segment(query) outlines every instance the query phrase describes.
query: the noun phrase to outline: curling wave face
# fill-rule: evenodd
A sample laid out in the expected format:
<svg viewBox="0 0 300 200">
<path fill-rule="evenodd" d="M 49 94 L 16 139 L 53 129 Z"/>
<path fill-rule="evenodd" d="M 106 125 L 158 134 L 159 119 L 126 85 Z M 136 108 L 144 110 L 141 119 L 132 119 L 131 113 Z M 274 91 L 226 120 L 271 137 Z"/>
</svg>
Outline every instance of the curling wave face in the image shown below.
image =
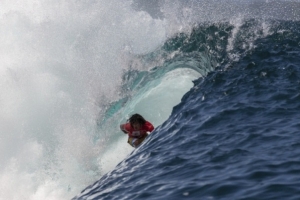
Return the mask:
<svg viewBox="0 0 300 200">
<path fill-rule="evenodd" d="M 194 82 L 193 88 L 185 94 L 180 103 L 172 109 L 171 116 L 154 131 L 146 142 L 118 165 L 113 171 L 103 176 L 100 180 L 89 186 L 73 199 L 87 199 L 91 198 L 112 199 L 178 199 L 186 197 L 192 199 L 196 199 L 200 197 L 204 199 L 280 199 L 284 198 L 293 199 L 299 199 L 299 170 L 300 162 L 295 159 L 299 153 L 299 111 L 300 67 L 300 22 L 284 21 L 247 20 L 238 26 L 233 26 L 228 23 L 199 25 L 188 35 L 180 35 L 166 42 L 165 46 L 169 45 L 188 55 L 194 55 L 202 52 L 202 42 L 197 43 L 204 35 L 209 39 L 211 29 L 219 38 L 211 38 L 212 43 L 208 46 L 216 64 L 210 66 L 216 68 Z M 218 40 L 225 41 L 223 46 L 218 46 Z M 176 57 L 172 61 L 176 62 Z"/>
</svg>

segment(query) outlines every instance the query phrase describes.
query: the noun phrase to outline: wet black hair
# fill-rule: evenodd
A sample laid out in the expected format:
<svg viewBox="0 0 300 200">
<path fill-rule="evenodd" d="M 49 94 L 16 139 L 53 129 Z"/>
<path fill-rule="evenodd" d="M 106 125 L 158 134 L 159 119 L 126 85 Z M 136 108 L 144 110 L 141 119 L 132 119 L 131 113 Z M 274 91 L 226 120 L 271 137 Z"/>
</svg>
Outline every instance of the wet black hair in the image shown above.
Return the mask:
<svg viewBox="0 0 300 200">
<path fill-rule="evenodd" d="M 142 125 L 143 125 L 147 122 L 146 121 L 140 114 L 134 114 L 129 118 L 129 122 L 131 125 L 132 127 L 134 123 L 138 123 Z"/>
</svg>

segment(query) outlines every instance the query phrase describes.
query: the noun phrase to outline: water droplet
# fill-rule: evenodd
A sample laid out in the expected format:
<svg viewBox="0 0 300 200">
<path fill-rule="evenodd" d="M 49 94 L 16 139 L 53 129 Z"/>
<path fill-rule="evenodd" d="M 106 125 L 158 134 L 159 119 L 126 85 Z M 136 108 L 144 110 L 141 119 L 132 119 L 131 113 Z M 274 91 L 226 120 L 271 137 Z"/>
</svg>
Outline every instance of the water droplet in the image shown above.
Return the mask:
<svg viewBox="0 0 300 200">
<path fill-rule="evenodd" d="M 189 194 L 189 192 L 184 192 L 183 194 L 184 196 L 188 196 Z"/>
</svg>

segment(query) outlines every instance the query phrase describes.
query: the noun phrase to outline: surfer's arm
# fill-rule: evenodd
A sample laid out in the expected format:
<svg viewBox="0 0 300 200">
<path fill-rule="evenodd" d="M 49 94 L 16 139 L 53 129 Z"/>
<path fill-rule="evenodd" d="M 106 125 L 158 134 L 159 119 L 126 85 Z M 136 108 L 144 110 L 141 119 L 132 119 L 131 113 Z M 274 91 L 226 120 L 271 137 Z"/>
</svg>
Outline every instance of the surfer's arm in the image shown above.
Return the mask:
<svg viewBox="0 0 300 200">
<path fill-rule="evenodd" d="M 154 126 L 149 122 L 147 120 L 145 124 L 147 132 L 152 132 L 154 130 Z"/>
<path fill-rule="evenodd" d="M 126 134 L 130 131 L 126 130 L 125 125 L 127 124 L 121 124 L 120 127 L 121 131 Z"/>
</svg>

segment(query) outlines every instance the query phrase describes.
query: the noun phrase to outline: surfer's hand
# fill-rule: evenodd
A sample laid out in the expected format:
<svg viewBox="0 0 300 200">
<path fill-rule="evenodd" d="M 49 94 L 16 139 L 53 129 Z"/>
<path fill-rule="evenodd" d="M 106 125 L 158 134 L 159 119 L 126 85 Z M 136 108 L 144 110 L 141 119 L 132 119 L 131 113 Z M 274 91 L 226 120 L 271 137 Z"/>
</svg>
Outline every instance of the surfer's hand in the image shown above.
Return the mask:
<svg viewBox="0 0 300 200">
<path fill-rule="evenodd" d="M 126 129 L 125 130 L 125 126 L 126 125 L 122 124 L 120 126 L 121 131 L 126 134 L 128 133 Z"/>
</svg>

